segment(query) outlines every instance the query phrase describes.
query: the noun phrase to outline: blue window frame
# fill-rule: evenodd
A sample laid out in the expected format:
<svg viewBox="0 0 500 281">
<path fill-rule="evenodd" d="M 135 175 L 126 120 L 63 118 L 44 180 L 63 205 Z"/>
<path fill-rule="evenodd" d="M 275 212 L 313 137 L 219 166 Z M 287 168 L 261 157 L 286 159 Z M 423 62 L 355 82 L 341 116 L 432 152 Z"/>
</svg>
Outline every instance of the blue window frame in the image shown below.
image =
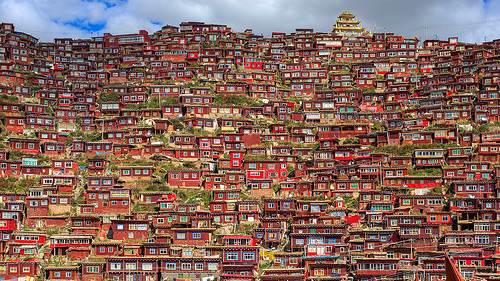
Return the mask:
<svg viewBox="0 0 500 281">
<path fill-rule="evenodd" d="M 166 270 L 176 270 L 176 263 L 166 263 L 165 268 L 166 266 Z"/>
<path fill-rule="evenodd" d="M 202 235 L 201 237 L 201 232 L 193 232 L 192 235 L 192 239 L 201 239 Z"/>
</svg>

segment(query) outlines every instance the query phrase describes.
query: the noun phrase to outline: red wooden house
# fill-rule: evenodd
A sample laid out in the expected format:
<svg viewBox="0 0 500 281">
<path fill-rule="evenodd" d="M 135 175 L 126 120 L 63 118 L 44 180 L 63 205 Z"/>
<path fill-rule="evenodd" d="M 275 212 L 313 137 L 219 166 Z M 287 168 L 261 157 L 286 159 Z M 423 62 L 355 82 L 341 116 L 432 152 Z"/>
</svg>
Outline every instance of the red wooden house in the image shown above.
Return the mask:
<svg viewBox="0 0 500 281">
<path fill-rule="evenodd" d="M 82 195 L 86 197 L 87 204 L 93 204 L 94 208 L 94 213 L 101 214 L 105 214 L 109 213 L 114 214 L 126 214 L 130 212 L 131 204 L 131 193 L 130 189 L 104 187 L 101 190 L 97 189 L 101 187 L 91 186 L 87 192 Z M 102 182 L 113 181 L 110 179 L 103 179 Z"/>
<path fill-rule="evenodd" d="M 27 260 L 28 261 L 14 260 L 8 261 L 0 261 L 0 268 L 4 269 L 0 271 L 0 278 L 3 278 L 5 280 L 9 280 L 22 277 L 29 276 L 35 276 L 39 273 L 40 267 L 39 263 L 37 261 L 33 261 Z"/>
<path fill-rule="evenodd" d="M 0 161 L 0 174 L 2 177 L 13 176 L 18 176 L 22 175 L 21 173 L 21 169 L 22 161 L 20 160 L 2 160 L 4 161 Z"/>
<path fill-rule="evenodd" d="M 101 158 L 92 158 L 87 160 L 88 162 L 87 172 L 90 174 L 95 174 L 99 175 L 104 173 L 106 169 L 107 164 L 109 161 L 105 159 Z"/>
<path fill-rule="evenodd" d="M 46 278 L 52 280 L 79 280 L 79 266 L 72 266 L 68 265 L 64 266 L 60 265 L 60 266 L 53 265 L 45 268 L 46 274 Z"/>
<path fill-rule="evenodd" d="M 94 255 L 97 257 L 116 256 L 118 255 L 121 248 L 122 241 L 113 240 L 109 240 L 107 241 L 94 241 L 91 246 L 93 249 Z"/>
<path fill-rule="evenodd" d="M 157 275 L 159 270 L 158 263 L 158 259 L 154 257 L 106 257 L 106 265 L 105 267 L 107 271 L 105 275 L 106 279 L 122 280 L 126 280 L 128 278 L 139 280 L 158 280 Z"/>
<path fill-rule="evenodd" d="M 500 143 L 479 143 L 477 147 L 477 150 L 479 161 L 485 161 L 493 163 L 498 163 L 500 160 Z"/>
<path fill-rule="evenodd" d="M 148 221 L 132 220 L 112 220 L 108 236 L 115 240 L 129 240 L 144 239 L 148 237 L 149 223 Z"/>
<path fill-rule="evenodd" d="M 424 214 L 430 211 L 439 211 L 443 210 L 444 204 L 443 206 L 444 200 L 444 195 L 398 195 L 397 198 L 400 207 L 411 207 L 414 213 L 419 213 Z"/>
<path fill-rule="evenodd" d="M 58 142 L 45 142 L 41 144 L 40 150 L 43 154 L 48 155 L 60 156 L 66 154 L 66 143 Z"/>
<path fill-rule="evenodd" d="M 197 187 L 201 186 L 201 170 L 169 170 L 167 174 L 167 184 L 172 187 Z"/>
<path fill-rule="evenodd" d="M 32 153 L 36 154 L 40 153 L 40 140 L 36 139 L 26 139 L 14 138 L 10 138 L 9 141 L 9 145 L 10 149 L 16 151 L 20 151 L 28 153 Z"/>
<path fill-rule="evenodd" d="M 52 254 L 57 255 L 66 255 L 69 249 L 84 247 L 89 247 L 92 242 L 93 236 L 89 235 L 77 235 L 67 234 L 65 235 L 52 235 L 50 238 L 50 249 L 52 249 Z"/>
<path fill-rule="evenodd" d="M 95 261 L 90 261 L 86 262 L 82 262 L 80 270 L 81 276 L 81 280 L 84 281 L 103 281 L 104 279 L 102 272 L 104 272 L 105 266 L 105 262 Z"/>
<path fill-rule="evenodd" d="M 444 150 L 442 149 L 415 149 L 414 152 L 415 165 L 418 167 L 440 167 L 442 163 L 444 160 Z"/>
<path fill-rule="evenodd" d="M 79 167 L 78 163 L 72 160 L 68 159 L 52 159 L 51 162 L 51 166 L 52 172 L 71 173 L 75 173 L 78 171 Z"/>
<path fill-rule="evenodd" d="M 451 183 L 451 188 L 455 195 L 456 196 L 464 197 L 481 198 L 489 198 L 495 196 L 495 186 L 496 182 L 489 180 L 475 180 L 473 181 L 456 181 Z"/>
<path fill-rule="evenodd" d="M 26 117 L 24 116 L 6 116 L 2 118 L 2 119 L 5 126 L 8 131 L 16 133 L 23 133 L 25 126 Z"/>
<path fill-rule="evenodd" d="M 139 166 L 121 166 L 123 167 L 119 167 L 119 176 L 125 180 L 151 179 L 152 178 L 155 168 L 151 166 L 145 166 L 143 167 Z"/>
<path fill-rule="evenodd" d="M 201 279 L 202 278 L 210 278 L 214 277 L 220 269 L 222 264 L 222 258 L 213 256 L 201 257 L 195 257 L 191 256 L 179 257 L 171 256 L 173 257 L 161 257 L 159 260 L 160 275 L 162 280 L 166 280 L 176 278 Z"/>
<path fill-rule="evenodd" d="M 213 237 L 214 228 L 172 228 L 173 243 L 177 245 L 187 245 L 204 246 L 206 243 L 206 241 L 211 241 Z"/>
</svg>

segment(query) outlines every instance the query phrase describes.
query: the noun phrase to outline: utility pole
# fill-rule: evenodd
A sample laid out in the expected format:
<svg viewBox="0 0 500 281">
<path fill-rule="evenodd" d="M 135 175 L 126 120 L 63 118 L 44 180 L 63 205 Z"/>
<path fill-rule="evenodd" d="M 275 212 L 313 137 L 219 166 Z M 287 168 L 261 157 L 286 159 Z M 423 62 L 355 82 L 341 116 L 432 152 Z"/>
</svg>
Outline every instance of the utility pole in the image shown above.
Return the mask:
<svg viewBox="0 0 500 281">
<path fill-rule="evenodd" d="M 429 27 L 425 26 L 425 40 L 427 40 L 427 36 L 428 28 Z"/>
</svg>

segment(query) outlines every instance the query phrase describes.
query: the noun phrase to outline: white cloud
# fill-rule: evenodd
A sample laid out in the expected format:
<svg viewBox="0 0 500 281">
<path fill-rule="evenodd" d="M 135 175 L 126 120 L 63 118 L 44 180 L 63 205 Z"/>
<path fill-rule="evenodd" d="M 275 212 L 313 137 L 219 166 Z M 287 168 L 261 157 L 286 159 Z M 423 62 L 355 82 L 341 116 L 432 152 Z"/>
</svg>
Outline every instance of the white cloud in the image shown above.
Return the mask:
<svg viewBox="0 0 500 281">
<path fill-rule="evenodd" d="M 422 0 L 418 1 L 394 0 L 339 0 L 335 1 L 321 0 L 155 0 L 111 0 L 101 1 L 79 0 L 0 0 L 0 17 L 4 21 L 14 22 L 18 30 L 27 32 L 46 40 L 61 36 L 78 37 L 88 37 L 90 33 L 66 23 L 77 22 L 83 24 L 106 24 L 100 32 L 121 33 L 134 33 L 141 29 L 153 32 L 161 28 L 164 24 L 177 25 L 183 21 L 202 21 L 211 23 L 226 24 L 239 32 L 249 27 L 256 33 L 269 35 L 272 31 L 292 32 L 297 28 L 313 28 L 317 31 L 329 32 L 337 17 L 344 9 L 348 9 L 362 21 L 364 27 L 373 30 L 376 23 L 378 32 L 383 32 L 385 26 L 387 31 L 412 37 L 416 35 L 424 40 L 426 25 L 428 38 L 434 38 L 437 34 L 441 40 L 451 36 L 459 36 L 460 41 L 474 41 L 481 42 L 486 35 L 489 41 L 500 36 L 496 26 L 500 21 L 500 1 L 466 0 Z"/>
</svg>

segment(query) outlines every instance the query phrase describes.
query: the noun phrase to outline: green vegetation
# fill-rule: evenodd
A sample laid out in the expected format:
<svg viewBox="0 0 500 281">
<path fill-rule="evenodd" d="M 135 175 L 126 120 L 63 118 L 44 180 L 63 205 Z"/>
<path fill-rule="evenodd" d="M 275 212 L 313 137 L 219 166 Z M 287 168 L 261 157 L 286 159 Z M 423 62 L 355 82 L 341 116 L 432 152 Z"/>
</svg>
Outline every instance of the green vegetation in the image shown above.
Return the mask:
<svg viewBox="0 0 500 281">
<path fill-rule="evenodd" d="M 440 148 L 445 149 L 451 145 L 441 144 L 437 144 L 431 143 L 433 144 L 425 144 L 413 145 L 415 144 L 407 145 L 390 145 L 378 147 L 375 148 L 376 152 L 384 153 L 388 153 L 393 155 L 396 156 L 412 156 L 414 150 L 417 149 L 436 149 Z"/>
<path fill-rule="evenodd" d="M 387 127 L 385 123 L 383 122 L 376 122 L 372 124 L 371 129 L 372 133 L 378 132 L 382 132 L 387 131 Z"/>
<path fill-rule="evenodd" d="M 183 117 L 177 117 L 170 119 L 170 121 L 177 129 L 182 130 L 186 127 L 185 126 L 184 122 L 185 118 Z"/>
<path fill-rule="evenodd" d="M 345 202 L 345 207 L 349 209 L 358 209 L 359 207 L 359 198 L 358 198 L 351 196 L 342 196 Z"/>
<path fill-rule="evenodd" d="M 226 95 L 218 94 L 215 96 L 214 103 L 216 105 L 225 105 L 244 106 L 249 107 L 254 106 L 258 106 L 262 104 L 261 101 L 256 101 L 250 97 L 249 96 L 231 95 Z"/>
<path fill-rule="evenodd" d="M 178 189 L 174 189 L 178 199 L 187 204 L 194 203 L 201 203 L 201 204 L 204 208 L 208 208 L 209 206 L 209 202 L 211 199 L 211 191 L 209 190 L 195 188 L 191 189 L 176 188 Z"/>
<path fill-rule="evenodd" d="M 442 193 L 443 187 L 441 186 L 437 186 L 433 187 L 433 188 L 430 194 L 437 195 L 441 195 Z"/>
<path fill-rule="evenodd" d="M 0 97 L 0 102 L 11 103 L 15 103 L 19 102 L 19 98 L 17 96 L 13 96 L 4 94 L 1 94 Z"/>
<path fill-rule="evenodd" d="M 0 177 L 0 190 L 4 192 L 11 192 L 24 193 L 26 192 L 28 188 L 39 185 L 40 181 L 40 178 L 26 178 L 4 177 Z"/>
<path fill-rule="evenodd" d="M 178 97 L 165 97 L 165 98 L 160 98 L 161 104 L 174 105 L 180 104 L 180 101 Z"/>
<path fill-rule="evenodd" d="M 99 104 L 103 102 L 116 102 L 120 101 L 121 97 L 121 96 L 119 93 L 115 92 L 110 92 L 112 93 L 102 94 L 101 93 L 101 97 L 100 95 L 98 102 Z"/>
<path fill-rule="evenodd" d="M 144 212 L 151 213 L 158 212 L 159 209 L 157 205 L 155 204 L 144 204 L 138 203 L 137 205 L 136 203 L 132 209 L 132 213 L 137 213 Z"/>
<path fill-rule="evenodd" d="M 359 138 L 351 138 L 344 140 L 343 145 L 352 144 L 359 144 L 360 142 L 359 143 Z"/>
<path fill-rule="evenodd" d="M 243 154 L 243 159 L 246 160 L 253 160 L 257 161 L 262 160 L 272 160 L 272 157 L 270 155 L 264 154 L 253 155 L 245 154 L 244 156 Z"/>
<path fill-rule="evenodd" d="M 242 224 L 239 224 L 237 228 L 239 229 L 235 229 L 236 234 L 247 235 L 253 235 L 254 231 L 255 230 L 253 229 L 258 227 L 258 224 L 250 223 L 246 223 Z"/>
<path fill-rule="evenodd" d="M 194 128 L 192 127 L 184 131 L 187 133 L 192 134 L 193 134 L 199 137 L 202 136 L 208 136 L 213 135 L 213 133 L 209 131 L 205 130 L 200 129 L 202 128 Z"/>
<path fill-rule="evenodd" d="M 440 168 L 429 168 L 425 169 L 408 169 L 408 176 L 423 176 L 421 177 L 428 176 L 442 176 L 443 174 L 442 169 Z"/>
</svg>

